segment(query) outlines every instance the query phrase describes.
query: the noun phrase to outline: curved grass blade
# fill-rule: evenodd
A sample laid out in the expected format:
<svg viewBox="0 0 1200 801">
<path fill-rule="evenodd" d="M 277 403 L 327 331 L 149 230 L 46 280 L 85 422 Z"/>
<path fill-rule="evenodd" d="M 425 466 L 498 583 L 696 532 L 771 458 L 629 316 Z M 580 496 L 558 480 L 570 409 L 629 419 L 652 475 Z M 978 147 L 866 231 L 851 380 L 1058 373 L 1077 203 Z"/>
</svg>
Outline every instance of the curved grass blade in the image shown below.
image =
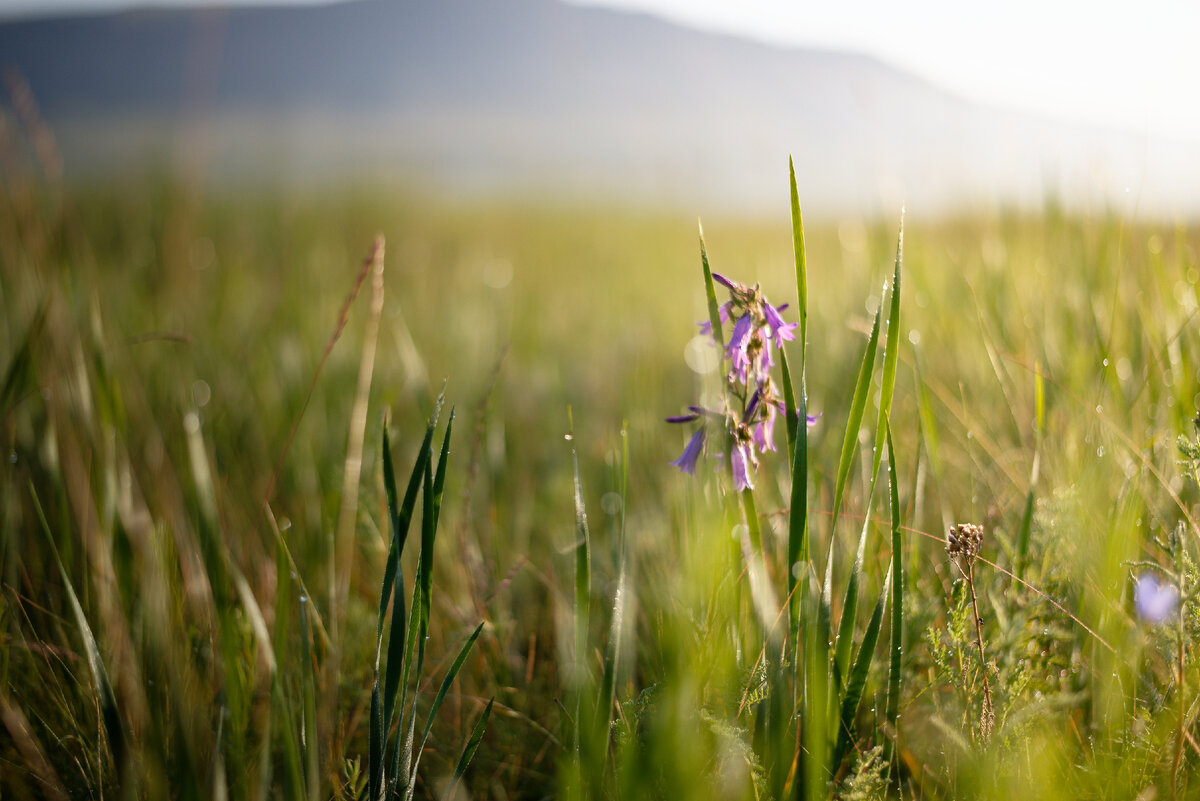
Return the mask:
<svg viewBox="0 0 1200 801">
<path fill-rule="evenodd" d="M 385 784 L 384 765 L 384 731 L 383 714 L 378 677 L 377 673 L 371 696 L 368 767 L 368 793 L 367 798 L 371 801 L 381 801 Z"/>
<path fill-rule="evenodd" d="M 892 550 L 891 573 L 893 577 L 890 626 L 891 632 L 889 676 L 887 701 L 885 719 L 891 731 L 891 738 L 885 742 L 885 755 L 890 758 L 894 738 L 898 737 L 899 701 L 902 653 L 904 574 L 903 569 L 900 507 L 898 489 L 898 476 L 889 420 L 884 420 L 888 452 L 891 517 L 891 536 Z"/>
<path fill-rule="evenodd" d="M 852 671 L 848 679 L 841 710 L 837 744 L 831 766 L 833 770 L 837 769 L 852 741 L 854 717 L 862 697 L 882 622 L 884 611 L 889 594 L 892 575 L 890 567 L 882 591 L 862 640 Z"/>
<path fill-rule="evenodd" d="M 836 485 L 832 517 L 835 532 L 846 482 L 854 456 L 858 435 L 864 414 L 872 378 L 880 328 L 880 310 L 876 310 L 872 329 L 860 368 L 844 436 Z M 831 613 L 832 595 L 833 567 L 836 537 L 831 535 L 822 593 L 821 615 L 828 621 Z M 842 611 L 843 621 L 849 616 L 852 623 L 856 609 L 845 604 Z M 851 601 L 848 584 L 847 603 Z M 860 554 L 863 548 L 860 538 Z"/>
<path fill-rule="evenodd" d="M 887 324 L 881 389 L 876 437 L 874 445 L 870 499 L 873 493 L 880 469 L 885 435 L 885 419 L 890 416 L 898 363 L 901 299 L 901 279 L 903 255 L 903 240 L 904 226 L 902 209 L 891 291 L 890 306 Z"/>
<path fill-rule="evenodd" d="M 871 385 L 880 329 L 880 314 L 881 310 L 877 310 L 858 376 L 844 435 L 834 495 L 833 516 L 833 524 L 836 528 L 846 483 L 853 459 Z"/>
<path fill-rule="evenodd" d="M 395 477 L 390 448 L 386 422 L 384 426 L 382 441 L 383 475 L 392 534 L 380 598 L 377 635 L 376 668 L 379 662 L 379 650 L 382 640 L 383 625 L 394 582 L 399 573 L 399 560 L 405 544 L 425 464 L 430 457 L 435 422 L 430 420 L 402 502 L 398 505 Z"/>
<path fill-rule="evenodd" d="M 720 322 L 720 311 L 716 298 L 712 275 L 706 251 L 702 228 L 699 232 L 699 240 L 705 288 L 707 307 L 714 340 L 723 351 L 724 345 L 723 333 Z"/>
<path fill-rule="evenodd" d="M 130 790 L 126 783 L 128 748 L 127 739 L 114 693 L 96 641 L 69 576 L 60 556 L 35 489 L 31 482 L 30 494 L 43 532 L 49 545 L 60 574 L 72 613 L 81 635 L 88 666 L 91 673 L 100 709 L 102 721 L 118 776 L 119 783 L 126 786 L 126 791 Z"/>
<path fill-rule="evenodd" d="M 807 323 L 808 311 L 806 254 L 802 219 L 793 158 L 789 154 L 789 173 L 792 231 L 798 301 L 800 362 L 800 374 L 802 386 L 806 373 Z"/>
<path fill-rule="evenodd" d="M 471 634 L 460 650 L 451 666 L 448 670 L 430 707 L 419 747 L 415 752 L 415 760 L 412 764 L 405 798 L 411 801 L 415 790 L 415 782 L 420 760 L 438 712 L 452 683 L 457 676 L 465 660 L 483 627 L 485 623 L 481 622 Z"/>
<path fill-rule="evenodd" d="M 452 796 L 454 789 L 465 773 L 477 749 L 486 728 L 492 709 L 494 701 L 494 696 L 488 703 L 478 722 L 474 728 L 466 746 L 456 766 L 452 777 L 442 797 L 443 801 L 448 801 Z"/>
</svg>

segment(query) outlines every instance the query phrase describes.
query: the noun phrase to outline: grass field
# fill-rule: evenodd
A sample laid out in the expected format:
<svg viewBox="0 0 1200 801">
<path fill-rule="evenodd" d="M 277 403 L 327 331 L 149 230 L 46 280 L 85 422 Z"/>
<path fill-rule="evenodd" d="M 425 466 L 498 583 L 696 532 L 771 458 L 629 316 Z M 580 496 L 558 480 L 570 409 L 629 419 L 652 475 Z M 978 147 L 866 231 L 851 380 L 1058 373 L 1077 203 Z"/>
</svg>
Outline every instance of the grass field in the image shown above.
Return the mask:
<svg viewBox="0 0 1200 801">
<path fill-rule="evenodd" d="M 14 161 L 0 192 L 0 404 L 5 459 L 0 484 L 0 796 L 16 798 L 348 798 L 387 793 L 482 798 L 1199 798 L 1197 584 L 1200 228 L 1057 210 L 904 222 L 902 268 L 896 268 L 899 220 L 810 222 L 803 228 L 805 293 L 799 297 L 785 168 L 777 220 L 704 219 L 704 241 L 712 271 L 763 290 L 793 323 L 806 310 L 807 347 L 786 343 L 792 389 L 819 418 L 794 449 L 780 424 L 747 493 L 735 491 L 725 463 L 704 457 L 692 477 L 673 467 L 692 430 L 663 421 L 721 393 L 717 374 L 693 372 L 686 358 L 720 353 L 691 342 L 726 288 L 705 281 L 694 217 L 582 203 L 452 202 L 383 189 L 200 194 L 172 182 L 65 188 Z M 961 522 L 983 526 L 979 559 L 946 555 L 947 530 Z M 391 508 L 382 455 L 386 430 L 396 490 Z"/>
</svg>

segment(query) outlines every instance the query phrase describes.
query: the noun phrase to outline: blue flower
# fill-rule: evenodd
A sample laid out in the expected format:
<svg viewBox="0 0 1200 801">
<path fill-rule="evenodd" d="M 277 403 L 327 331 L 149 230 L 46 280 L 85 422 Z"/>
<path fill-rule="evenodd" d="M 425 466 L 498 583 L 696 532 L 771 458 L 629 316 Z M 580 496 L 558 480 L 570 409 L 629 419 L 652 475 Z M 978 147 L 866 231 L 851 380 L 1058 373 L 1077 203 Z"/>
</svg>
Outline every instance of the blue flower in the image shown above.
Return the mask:
<svg viewBox="0 0 1200 801">
<path fill-rule="evenodd" d="M 1134 590 L 1134 603 L 1136 611 L 1141 618 L 1151 624 L 1158 624 L 1173 616 L 1177 610 L 1180 596 L 1178 588 L 1171 584 L 1161 584 L 1153 573 L 1144 573 L 1137 579 Z"/>
<path fill-rule="evenodd" d="M 706 428 L 700 427 L 693 434 L 680 457 L 669 463 L 680 468 L 683 472 L 694 475 L 697 462 L 703 450 Z"/>
</svg>

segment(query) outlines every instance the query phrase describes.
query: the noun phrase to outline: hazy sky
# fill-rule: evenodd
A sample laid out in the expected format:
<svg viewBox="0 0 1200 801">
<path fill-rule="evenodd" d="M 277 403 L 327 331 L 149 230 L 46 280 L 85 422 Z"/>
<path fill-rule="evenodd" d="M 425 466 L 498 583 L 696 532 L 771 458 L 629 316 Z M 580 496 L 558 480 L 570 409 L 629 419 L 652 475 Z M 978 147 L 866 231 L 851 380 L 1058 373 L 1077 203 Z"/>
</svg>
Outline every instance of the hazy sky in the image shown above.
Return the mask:
<svg viewBox="0 0 1200 801">
<path fill-rule="evenodd" d="M 972 99 L 1142 132 L 1165 133 L 1200 143 L 1200 105 L 1196 96 L 1200 78 L 1200 3 L 1195 0 L 1006 0 L 1000 3 L 977 0 L 632 0 L 568 0 L 575 3 L 643 10 L 704 29 L 740 34 L 781 44 L 808 45 L 870 53 Z M 120 0 L 0 0 L 0 14 L 71 8 L 110 8 L 131 5 Z M 157 0 L 153 4 L 185 4 L 188 0 Z"/>
</svg>

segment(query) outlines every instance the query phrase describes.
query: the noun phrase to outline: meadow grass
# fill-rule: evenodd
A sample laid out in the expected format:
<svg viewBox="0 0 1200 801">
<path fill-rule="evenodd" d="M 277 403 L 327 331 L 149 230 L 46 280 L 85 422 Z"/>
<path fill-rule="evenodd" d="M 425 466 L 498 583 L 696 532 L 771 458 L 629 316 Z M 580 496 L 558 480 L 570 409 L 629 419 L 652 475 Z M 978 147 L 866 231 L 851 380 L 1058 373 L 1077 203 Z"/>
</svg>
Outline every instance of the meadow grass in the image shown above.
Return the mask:
<svg viewBox="0 0 1200 801">
<path fill-rule="evenodd" d="M 984 214 L 936 221 L 895 220 L 793 223 L 782 172 L 779 220 L 704 220 L 704 267 L 694 219 L 679 214 L 578 203 L 447 202 L 385 189 L 204 194 L 169 181 L 68 188 L 10 163 L 0 200 L 0 394 L 5 459 L 0 490 L 0 785 L 11 797 L 353 798 L 389 791 L 421 797 L 828 797 L 1198 798 L 1196 614 L 1198 228 L 1061 212 Z M 788 404 L 822 417 L 777 436 L 746 494 L 709 458 L 690 477 L 671 467 L 689 433 L 663 422 L 721 384 L 688 368 L 684 350 L 727 295 L 712 271 L 761 289 L 807 332 L 786 347 Z M 1157 624 L 1138 616 L 1133 580 L 1149 571 L 1183 591 L 1182 613 Z M 982 544 L 969 563 L 946 554 L 947 531 L 962 522 L 982 526 Z"/>
</svg>

